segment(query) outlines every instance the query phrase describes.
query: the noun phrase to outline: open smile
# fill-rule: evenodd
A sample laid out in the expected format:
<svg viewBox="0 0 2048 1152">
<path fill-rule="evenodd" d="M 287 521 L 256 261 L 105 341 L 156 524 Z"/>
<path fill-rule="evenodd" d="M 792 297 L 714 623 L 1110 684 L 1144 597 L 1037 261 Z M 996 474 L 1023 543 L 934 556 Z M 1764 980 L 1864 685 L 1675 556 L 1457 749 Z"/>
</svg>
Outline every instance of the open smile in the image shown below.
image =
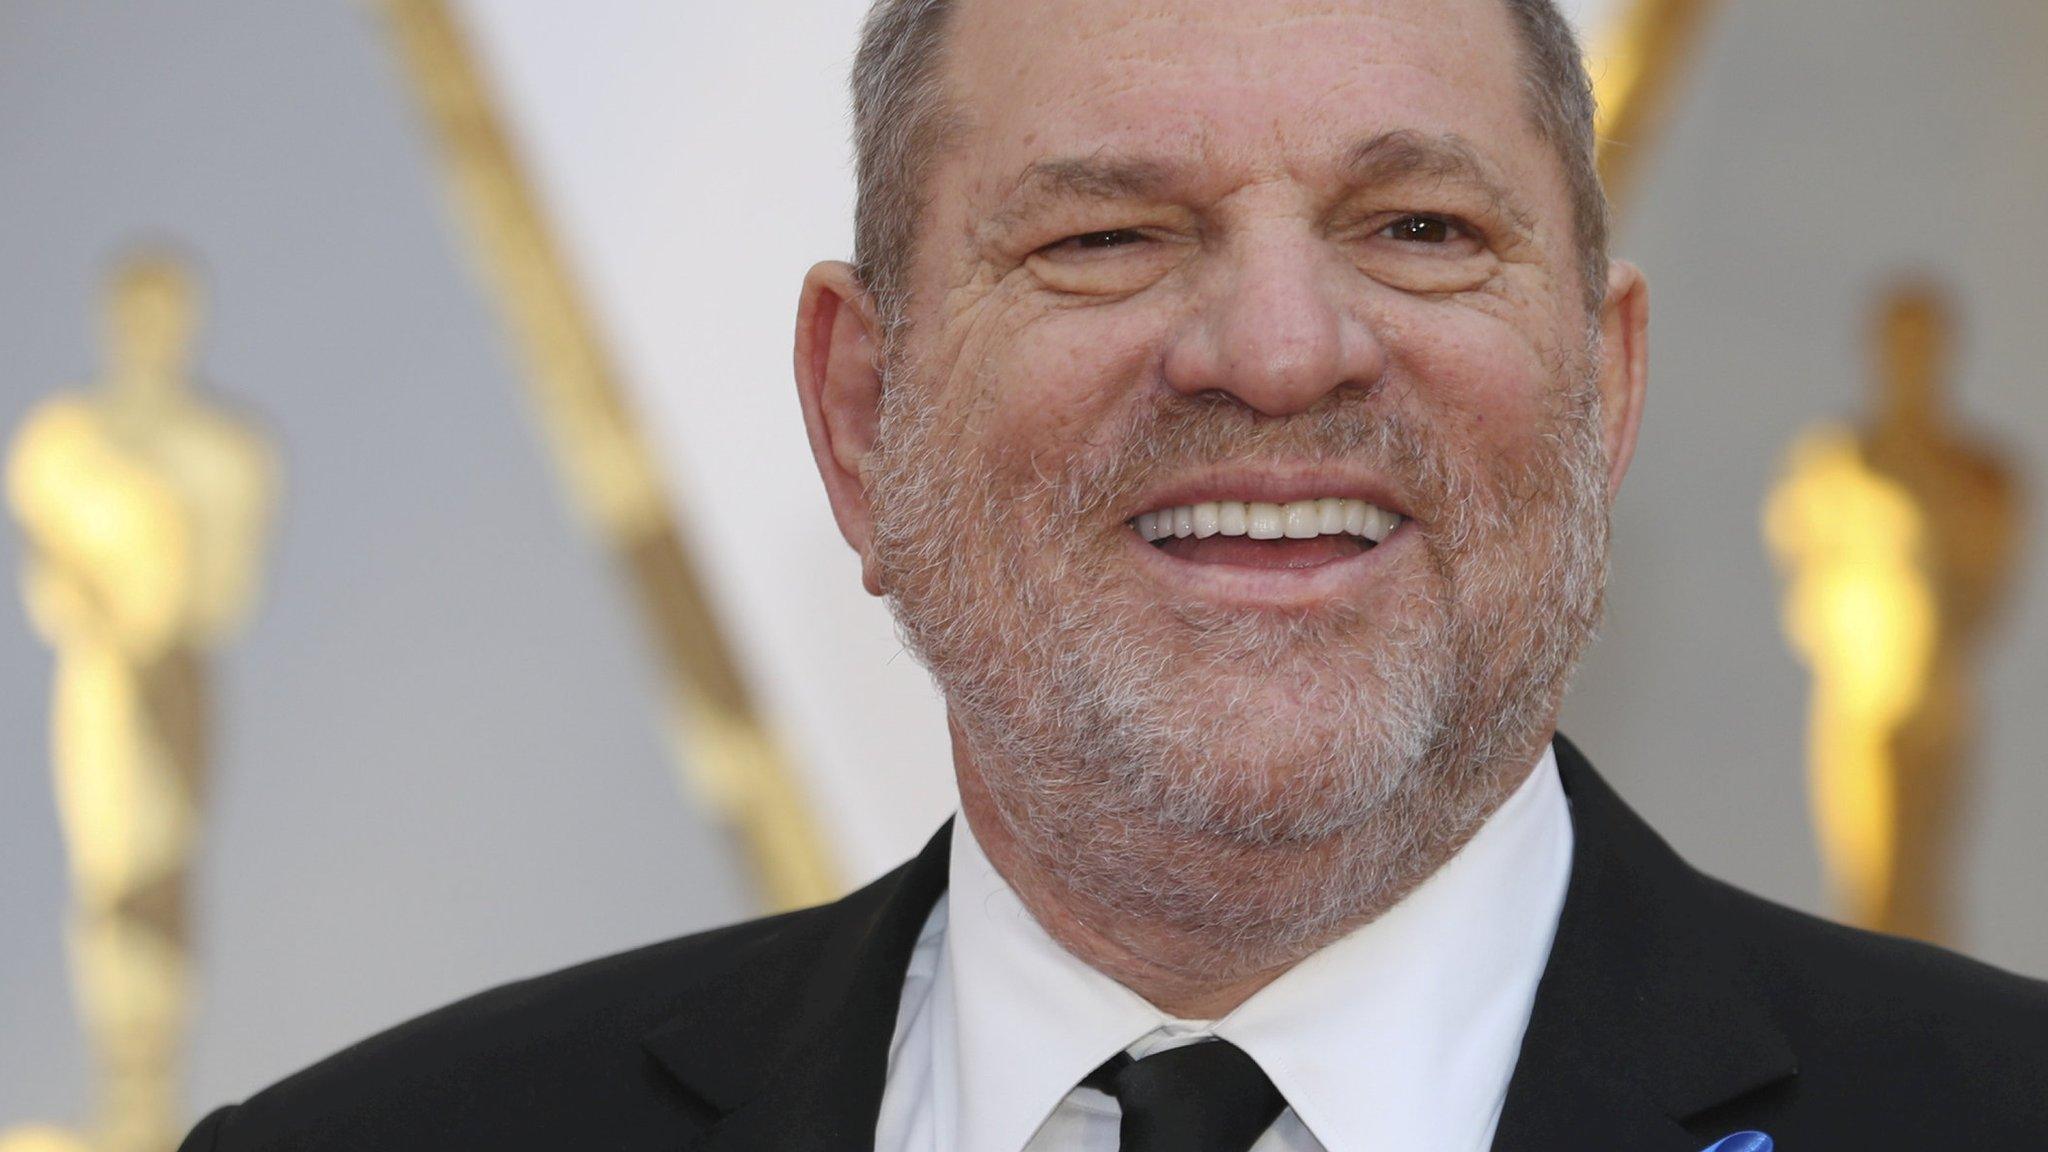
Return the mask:
<svg viewBox="0 0 2048 1152">
<path fill-rule="evenodd" d="M 1188 598 L 1249 611 L 1312 611 L 1339 601 L 1359 603 L 1393 571 L 1382 571 L 1413 543 L 1410 519 L 1354 497 L 1283 502 L 1221 500 L 1159 508 L 1128 520 L 1125 537 L 1138 572 L 1170 599 Z M 1330 532 L 1324 531 L 1324 511 L 1333 504 Z M 1210 526 L 1208 505 L 1215 507 L 1214 533 L 1202 535 Z M 1188 532 L 1181 535 L 1184 510 Z"/>
<path fill-rule="evenodd" d="M 1164 554 L 1187 563 L 1273 569 L 1310 569 L 1361 555 L 1374 549 L 1397 529 L 1404 518 L 1363 500 L 1335 496 L 1285 502 L 1222 500 L 1172 506 L 1142 513 L 1129 522 L 1140 537 Z"/>
</svg>

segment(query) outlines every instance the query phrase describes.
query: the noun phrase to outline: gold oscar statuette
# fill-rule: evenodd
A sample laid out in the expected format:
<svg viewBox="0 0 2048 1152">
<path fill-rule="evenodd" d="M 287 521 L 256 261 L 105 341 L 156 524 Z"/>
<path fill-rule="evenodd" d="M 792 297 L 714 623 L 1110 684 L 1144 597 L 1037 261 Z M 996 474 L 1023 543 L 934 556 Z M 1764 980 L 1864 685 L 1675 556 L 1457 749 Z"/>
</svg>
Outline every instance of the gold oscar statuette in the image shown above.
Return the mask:
<svg viewBox="0 0 2048 1152">
<path fill-rule="evenodd" d="M 1606 22 L 1588 35 L 1587 60 L 1595 84 L 1597 160 L 1601 181 L 1616 212 L 1624 212 L 1633 201 L 1638 179 L 1654 146 L 1665 135 L 1672 114 L 1695 67 L 1722 0 L 1624 0 Z"/>
<path fill-rule="evenodd" d="M 1947 940 L 1953 927 L 1952 885 L 1958 813 L 1966 799 L 1967 772 L 1978 730 L 1973 656 L 2010 584 L 2019 551 L 2022 505 L 2019 481 L 1998 451 L 1956 424 L 1947 413 L 1945 379 L 1952 337 L 1951 313 L 1933 287 L 1917 282 L 1898 286 L 1882 300 L 1875 337 L 1879 389 L 1875 410 L 1857 427 L 1820 427 L 1797 440 L 1765 510 L 1765 537 L 1787 582 L 1782 615 L 1788 639 L 1812 672 L 1809 742 L 1810 788 L 1824 870 L 1838 908 L 1858 925 L 1931 940 Z"/>
<path fill-rule="evenodd" d="M 37 1126 L 0 1136 L 0 1152 L 168 1152 L 182 1135 L 179 1064 L 190 1004 L 189 875 L 200 837 L 212 730 L 208 657 L 233 635 L 256 599 L 261 563 L 281 474 L 272 448 L 255 428 L 195 390 L 188 373 L 200 302 L 191 278 L 178 262 L 162 254 L 140 254 L 120 266 L 108 292 L 105 377 L 91 389 L 54 396 L 29 413 L 13 442 L 6 466 L 7 497 L 27 544 L 22 586 L 28 615 L 56 656 L 50 734 L 57 804 L 73 884 L 67 936 L 74 992 L 99 1076 L 95 1117 L 84 1133 Z"/>
</svg>

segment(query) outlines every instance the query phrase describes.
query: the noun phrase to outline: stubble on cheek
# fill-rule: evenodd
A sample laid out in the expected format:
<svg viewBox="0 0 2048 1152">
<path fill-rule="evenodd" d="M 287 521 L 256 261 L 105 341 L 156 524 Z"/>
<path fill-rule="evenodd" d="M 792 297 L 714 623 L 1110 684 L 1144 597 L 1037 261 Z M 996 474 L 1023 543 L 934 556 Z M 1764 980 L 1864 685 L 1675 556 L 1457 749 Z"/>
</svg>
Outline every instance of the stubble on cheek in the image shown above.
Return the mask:
<svg viewBox="0 0 2048 1152">
<path fill-rule="evenodd" d="M 1060 315 L 1033 314 L 1028 306 L 995 299 L 960 347 L 945 386 L 943 426 L 955 440 L 949 447 L 970 457 L 988 485 L 1040 527 L 1057 527 L 1059 544 L 1104 543 L 1098 537 L 1121 524 L 1130 509 L 1119 506 L 1146 477 L 1133 477 L 1111 488 L 1083 483 L 1082 478 L 1101 475 L 1127 449 L 1132 412 L 1153 401 L 1158 382 L 1146 369 L 1156 358 L 1104 334 L 1076 334 Z"/>
</svg>

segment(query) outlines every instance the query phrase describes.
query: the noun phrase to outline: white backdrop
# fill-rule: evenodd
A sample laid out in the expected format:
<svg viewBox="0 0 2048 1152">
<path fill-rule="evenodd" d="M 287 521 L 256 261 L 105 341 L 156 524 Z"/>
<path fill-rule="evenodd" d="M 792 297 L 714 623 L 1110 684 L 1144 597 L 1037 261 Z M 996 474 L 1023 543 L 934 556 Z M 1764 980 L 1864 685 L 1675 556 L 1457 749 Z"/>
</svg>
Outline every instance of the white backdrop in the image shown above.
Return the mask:
<svg viewBox="0 0 2048 1152">
<path fill-rule="evenodd" d="M 768 705 L 790 739 L 849 882 L 880 872 L 910 853 L 953 806 L 942 714 L 925 674 L 899 648 L 885 610 L 861 591 L 855 557 L 839 540 L 805 444 L 788 359 L 799 284 L 810 263 L 851 253 L 851 173 L 844 83 L 864 5 L 855 0 L 778 0 L 770 4 L 651 3 L 613 0 L 567 5 L 545 0 L 469 0 L 464 9 L 514 128 L 668 469 L 688 531 Z"/>
<path fill-rule="evenodd" d="M 852 189 L 845 83 L 865 0 L 776 0 L 772 3 L 648 3 L 643 0 L 466 0 L 461 6 L 513 127 L 667 466 L 687 526 L 768 705 L 792 740 L 849 881 L 876 874 L 906 857 L 955 804 L 940 708 L 925 673 L 900 651 L 885 610 L 861 591 L 855 560 L 836 534 L 803 437 L 788 359 L 799 280 L 812 261 L 851 254 Z M 1594 19 L 1615 0 L 1576 0 L 1573 15 Z"/>
</svg>

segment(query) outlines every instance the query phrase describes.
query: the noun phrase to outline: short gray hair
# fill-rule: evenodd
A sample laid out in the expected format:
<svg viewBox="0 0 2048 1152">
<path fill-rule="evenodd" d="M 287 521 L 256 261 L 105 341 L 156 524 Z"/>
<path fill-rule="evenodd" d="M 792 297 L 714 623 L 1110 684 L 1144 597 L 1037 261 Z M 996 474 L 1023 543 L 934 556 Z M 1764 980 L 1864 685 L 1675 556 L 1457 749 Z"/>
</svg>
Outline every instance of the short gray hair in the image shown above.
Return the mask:
<svg viewBox="0 0 2048 1152">
<path fill-rule="evenodd" d="M 906 281 L 926 200 L 926 176 L 957 123 L 944 91 L 943 52 L 954 0 L 875 0 L 865 22 L 852 73 L 853 116 L 857 179 L 854 263 L 886 322 L 899 321 L 907 292 Z M 1610 210 L 1597 172 L 1592 84 L 1573 29 L 1552 0 L 1504 0 L 1521 35 L 1528 93 L 1537 130 L 1558 152 L 1567 179 L 1588 309 L 1596 308 L 1605 297 Z"/>
</svg>

